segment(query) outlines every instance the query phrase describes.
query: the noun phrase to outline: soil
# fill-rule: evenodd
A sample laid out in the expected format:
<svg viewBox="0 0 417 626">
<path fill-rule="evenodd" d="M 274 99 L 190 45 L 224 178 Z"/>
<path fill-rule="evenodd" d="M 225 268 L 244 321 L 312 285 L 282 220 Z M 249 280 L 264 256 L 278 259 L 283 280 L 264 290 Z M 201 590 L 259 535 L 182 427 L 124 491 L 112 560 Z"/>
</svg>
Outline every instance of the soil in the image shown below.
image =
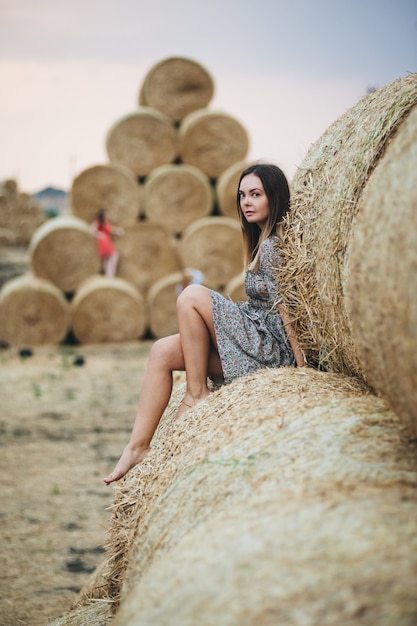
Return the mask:
<svg viewBox="0 0 417 626">
<path fill-rule="evenodd" d="M 107 487 L 101 479 L 112 469 L 128 439 L 136 408 L 140 383 L 152 341 L 121 344 L 43 346 L 33 348 L 25 355 L 16 349 L 4 348 L 0 349 L 0 459 L 1 479 L 0 525 L 2 538 L 0 596 L 0 626 L 45 626 L 68 610 L 80 589 L 103 558 L 103 545 L 109 525 L 110 507 L 113 502 L 113 487 Z M 20 275 L 25 268 L 25 252 L 13 250 L 6 254 L 2 249 L 0 256 L 0 274 L 3 283 L 10 275 Z"/>
</svg>

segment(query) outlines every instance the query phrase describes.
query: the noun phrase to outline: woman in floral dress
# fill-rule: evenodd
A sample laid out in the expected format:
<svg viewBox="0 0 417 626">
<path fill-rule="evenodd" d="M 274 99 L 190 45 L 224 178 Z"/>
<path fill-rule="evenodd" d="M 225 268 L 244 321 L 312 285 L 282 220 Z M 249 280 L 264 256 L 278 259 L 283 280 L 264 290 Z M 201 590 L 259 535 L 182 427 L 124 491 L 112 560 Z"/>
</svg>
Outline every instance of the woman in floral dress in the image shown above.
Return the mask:
<svg viewBox="0 0 417 626">
<path fill-rule="evenodd" d="M 172 371 L 186 371 L 186 393 L 178 411 L 177 417 L 209 396 L 208 378 L 226 383 L 262 368 L 305 365 L 304 359 L 281 301 L 276 269 L 279 264 L 279 231 L 283 219 L 288 211 L 290 198 L 288 183 L 284 174 L 277 166 L 270 164 L 254 164 L 242 172 L 238 187 L 237 202 L 244 243 L 245 288 L 248 298 L 247 302 L 235 303 L 202 285 L 189 285 L 177 299 L 178 334 L 160 339 L 153 344 L 146 370 L 130 440 L 112 473 L 103 480 L 107 484 L 120 479 L 131 468 L 143 460 L 150 448 L 151 440 L 170 398 L 173 382 Z"/>
</svg>

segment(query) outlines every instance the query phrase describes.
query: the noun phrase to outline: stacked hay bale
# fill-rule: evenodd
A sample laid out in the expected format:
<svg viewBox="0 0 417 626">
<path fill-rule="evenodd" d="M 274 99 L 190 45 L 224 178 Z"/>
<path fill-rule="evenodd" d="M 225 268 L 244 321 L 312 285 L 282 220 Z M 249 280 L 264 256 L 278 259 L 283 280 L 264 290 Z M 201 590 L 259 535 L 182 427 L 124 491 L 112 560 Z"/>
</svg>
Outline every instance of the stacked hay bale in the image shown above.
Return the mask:
<svg viewBox="0 0 417 626">
<path fill-rule="evenodd" d="M 83 590 L 73 611 L 53 622 L 53 626 L 80 626 L 86 623 L 137 625 L 212 624 L 353 624 L 358 620 L 368 626 L 380 623 L 414 625 L 417 617 L 415 598 L 417 563 L 417 472 L 415 449 L 394 414 L 360 382 L 344 375 L 307 369 L 283 368 L 257 372 L 220 389 L 180 419 L 174 417 L 184 392 L 184 384 L 177 385 L 145 461 L 128 473 L 117 487 L 105 560 Z"/>
<path fill-rule="evenodd" d="M 416 379 L 416 284 L 417 254 L 414 241 L 416 208 L 415 188 L 417 108 L 417 74 L 398 81 L 367 97 L 340 118 L 310 150 L 293 183 L 293 207 L 288 219 L 281 277 L 285 298 L 307 356 L 325 370 L 285 368 L 258 371 L 216 391 L 180 419 L 174 418 L 186 388 L 178 383 L 144 462 L 131 470 L 116 488 L 106 560 L 83 590 L 73 611 L 55 622 L 53 626 L 77 626 L 86 623 L 142 625 L 243 624 L 399 624 L 413 626 L 417 621 L 417 544 Z"/>
<path fill-rule="evenodd" d="M 294 322 L 297 335 L 310 362 L 330 371 L 346 373 L 363 379 L 385 398 L 415 436 L 417 432 L 417 249 L 415 245 L 417 199 L 415 181 L 417 162 L 417 73 L 397 80 L 364 98 L 335 122 L 311 148 L 292 181 L 292 210 L 288 218 L 281 276 L 282 292 Z"/>
<path fill-rule="evenodd" d="M 33 233 L 46 219 L 41 209 L 41 207 L 33 202 L 30 194 L 20 191 L 16 180 L 10 179 L 3 181 L 0 185 L 0 244 L 5 245 L 27 246 Z"/>
<path fill-rule="evenodd" d="M 136 327 L 141 329 L 139 335 L 129 338 L 143 338 L 149 331 L 154 338 L 177 332 L 175 304 L 184 269 L 191 266 L 204 274 L 204 284 L 224 292 L 231 280 L 240 275 L 242 264 L 242 249 L 240 228 L 230 205 L 235 205 L 236 187 L 224 185 L 218 190 L 218 183 L 232 167 L 235 177 L 236 163 L 243 169 L 249 143 L 247 131 L 229 114 L 207 108 L 214 94 L 214 79 L 201 64 L 187 58 L 171 57 L 158 62 L 149 70 L 140 87 L 137 108 L 115 121 L 108 131 L 105 140 L 109 163 L 93 165 L 78 174 L 72 182 L 70 194 L 70 214 L 51 219 L 34 233 L 30 247 L 30 261 L 33 274 L 50 282 L 72 301 L 71 316 L 78 316 L 77 304 L 85 298 L 77 297 L 85 281 L 100 273 L 94 237 L 88 226 L 94 221 L 99 210 L 104 209 L 110 222 L 124 228 L 124 235 L 117 238 L 116 245 L 120 254 L 116 278 L 122 282 L 95 281 L 96 299 L 89 298 L 91 319 L 96 316 L 95 333 L 85 332 L 94 324 L 83 325 L 84 330 L 79 333 L 80 323 L 71 323 L 75 338 L 81 343 L 102 340 L 118 341 L 119 334 L 110 331 L 125 322 L 120 316 L 126 307 L 111 310 L 110 303 L 116 302 L 128 283 L 136 292 L 134 309 L 141 304 Z M 109 308 L 94 310 L 93 302 L 109 302 Z M 104 311 L 113 318 L 104 323 Z M 111 298 L 108 291 L 115 289 Z"/>
</svg>

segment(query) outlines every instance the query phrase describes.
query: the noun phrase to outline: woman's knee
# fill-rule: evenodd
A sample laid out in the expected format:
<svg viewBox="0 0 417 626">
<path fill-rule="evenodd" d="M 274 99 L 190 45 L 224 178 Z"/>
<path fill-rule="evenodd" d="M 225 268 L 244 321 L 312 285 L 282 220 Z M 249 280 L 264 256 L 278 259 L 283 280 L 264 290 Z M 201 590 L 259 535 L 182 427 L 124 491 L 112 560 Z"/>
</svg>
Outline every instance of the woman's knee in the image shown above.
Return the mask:
<svg viewBox="0 0 417 626">
<path fill-rule="evenodd" d="M 178 335 L 173 335 L 157 339 L 152 345 L 149 356 L 149 361 L 153 363 L 163 363 L 169 365 L 174 361 L 176 362 L 180 358 L 182 353 L 181 346 Z"/>
<path fill-rule="evenodd" d="M 210 298 L 210 290 L 206 287 L 202 285 L 195 284 L 191 284 L 186 287 L 180 294 L 177 299 L 177 309 L 181 309 L 183 307 L 194 306 L 203 303 Z"/>
</svg>

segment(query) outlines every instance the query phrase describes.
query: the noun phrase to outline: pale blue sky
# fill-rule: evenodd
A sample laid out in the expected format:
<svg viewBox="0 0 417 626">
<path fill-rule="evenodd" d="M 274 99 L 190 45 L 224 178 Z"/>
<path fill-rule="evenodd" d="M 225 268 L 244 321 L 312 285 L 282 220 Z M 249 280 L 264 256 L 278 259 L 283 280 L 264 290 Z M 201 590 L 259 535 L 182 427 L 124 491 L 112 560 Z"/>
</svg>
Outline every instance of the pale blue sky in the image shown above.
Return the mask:
<svg viewBox="0 0 417 626">
<path fill-rule="evenodd" d="M 48 185 L 68 188 L 74 175 L 85 168 L 106 161 L 104 142 L 106 132 L 114 121 L 135 108 L 141 82 L 152 65 L 169 56 L 185 56 L 200 62 L 213 75 L 216 91 L 210 107 L 223 110 L 237 118 L 247 129 L 251 139 L 250 158 L 267 158 L 281 164 L 290 178 L 309 147 L 335 119 L 358 101 L 370 87 L 380 87 L 417 69 L 417 0 L 235 0 L 213 0 L 203 3 L 192 0 L 16 0 L 0 0 L 0 130 L 2 138 L 0 157 L 0 179 L 16 177 L 22 190 L 32 192 Z"/>
</svg>

